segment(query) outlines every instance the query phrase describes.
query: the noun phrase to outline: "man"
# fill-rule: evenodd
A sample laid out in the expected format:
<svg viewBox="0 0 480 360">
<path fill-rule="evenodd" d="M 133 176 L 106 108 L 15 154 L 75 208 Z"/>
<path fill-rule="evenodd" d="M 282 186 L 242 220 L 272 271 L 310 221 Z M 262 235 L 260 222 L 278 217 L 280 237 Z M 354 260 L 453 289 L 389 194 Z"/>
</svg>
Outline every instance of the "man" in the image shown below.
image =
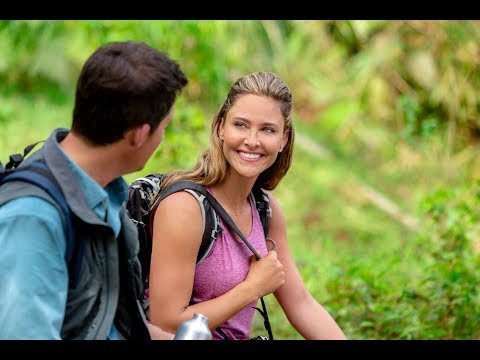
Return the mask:
<svg viewBox="0 0 480 360">
<path fill-rule="evenodd" d="M 164 137 L 164 132 L 172 117 L 176 98 L 188 81 L 178 64 L 166 55 L 141 42 L 128 41 L 110 43 L 100 47 L 86 60 L 77 83 L 71 130 L 55 129 L 43 146 L 24 161 L 19 168 L 38 160 L 47 165 L 63 193 L 73 217 L 76 246 L 76 255 L 81 254 L 77 281 L 69 283 L 69 271 L 66 259 L 67 233 L 64 216 L 53 199 L 37 186 L 20 181 L 11 181 L 0 187 L 0 334 L 0 339 L 109 339 L 142 338 L 172 339 L 173 335 L 147 323 L 138 302 L 142 289 L 139 262 L 137 256 L 139 246 L 136 227 L 127 216 L 122 204 L 126 198 L 128 185 L 121 176 L 142 169 Z"/>
</svg>

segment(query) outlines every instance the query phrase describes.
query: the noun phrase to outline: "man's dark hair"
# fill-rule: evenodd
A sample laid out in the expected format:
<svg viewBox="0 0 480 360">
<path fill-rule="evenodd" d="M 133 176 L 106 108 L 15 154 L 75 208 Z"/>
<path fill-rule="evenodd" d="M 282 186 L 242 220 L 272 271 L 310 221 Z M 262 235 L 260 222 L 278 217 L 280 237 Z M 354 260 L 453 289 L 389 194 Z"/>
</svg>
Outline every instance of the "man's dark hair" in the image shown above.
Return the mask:
<svg viewBox="0 0 480 360">
<path fill-rule="evenodd" d="M 133 127 L 147 123 L 151 125 L 151 133 L 155 130 L 168 113 L 175 100 L 177 94 L 181 91 L 188 81 L 178 64 L 162 52 L 157 50 L 142 42 L 130 41 L 109 43 L 100 47 L 88 58 L 81 71 L 77 84 L 72 125 L 72 132 L 80 135 L 93 144 L 98 145 L 110 144 L 122 139 L 125 132 Z"/>
</svg>

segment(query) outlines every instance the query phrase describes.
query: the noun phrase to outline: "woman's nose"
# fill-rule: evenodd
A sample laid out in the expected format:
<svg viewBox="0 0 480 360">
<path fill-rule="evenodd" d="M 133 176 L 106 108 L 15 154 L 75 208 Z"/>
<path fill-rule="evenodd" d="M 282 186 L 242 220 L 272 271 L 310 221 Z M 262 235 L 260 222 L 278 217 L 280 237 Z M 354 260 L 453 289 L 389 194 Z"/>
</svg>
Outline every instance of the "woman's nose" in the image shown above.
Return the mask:
<svg viewBox="0 0 480 360">
<path fill-rule="evenodd" d="M 244 143 L 248 146 L 254 147 L 259 146 L 259 139 L 256 131 L 250 131 L 248 136 L 245 139 Z"/>
</svg>

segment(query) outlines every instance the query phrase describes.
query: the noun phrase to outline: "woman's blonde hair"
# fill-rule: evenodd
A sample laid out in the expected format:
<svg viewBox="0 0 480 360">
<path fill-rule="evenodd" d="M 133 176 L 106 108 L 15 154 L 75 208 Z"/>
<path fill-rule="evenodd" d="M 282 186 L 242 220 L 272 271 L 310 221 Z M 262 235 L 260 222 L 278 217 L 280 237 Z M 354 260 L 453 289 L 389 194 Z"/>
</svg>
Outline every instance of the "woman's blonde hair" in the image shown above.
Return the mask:
<svg viewBox="0 0 480 360">
<path fill-rule="evenodd" d="M 293 152 L 294 132 L 292 121 L 292 95 L 288 87 L 276 74 L 269 72 L 257 72 L 239 78 L 232 86 L 223 104 L 215 115 L 211 127 L 210 144 L 207 150 L 200 155 L 196 164 L 192 169 L 174 171 L 165 175 L 161 190 L 180 180 L 189 180 L 204 186 L 212 186 L 223 182 L 227 173 L 229 165 L 224 156 L 222 148 L 223 144 L 218 134 L 219 127 L 226 118 L 227 113 L 239 97 L 249 94 L 268 97 L 279 103 L 281 112 L 285 121 L 283 132 L 287 133 L 288 141 L 282 152 L 279 153 L 274 163 L 267 169 L 261 173 L 255 184 L 266 190 L 273 190 L 285 175 L 290 167 Z"/>
</svg>

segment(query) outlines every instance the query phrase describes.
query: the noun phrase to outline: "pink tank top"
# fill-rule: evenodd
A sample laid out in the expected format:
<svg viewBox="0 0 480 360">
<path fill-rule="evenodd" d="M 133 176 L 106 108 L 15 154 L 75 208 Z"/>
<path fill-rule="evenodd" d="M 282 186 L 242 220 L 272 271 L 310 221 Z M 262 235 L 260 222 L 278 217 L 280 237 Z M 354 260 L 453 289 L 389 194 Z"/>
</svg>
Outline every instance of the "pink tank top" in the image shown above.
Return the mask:
<svg viewBox="0 0 480 360">
<path fill-rule="evenodd" d="M 209 255 L 199 264 L 196 267 L 193 291 L 193 301 L 196 303 L 212 299 L 220 296 L 244 281 L 248 273 L 250 265 L 250 258 L 253 254 L 244 242 L 233 237 L 220 218 L 221 225 L 224 230 L 216 240 Z M 222 325 L 221 328 L 230 340 L 236 340 L 249 339 L 254 315 L 258 300 L 251 303 Z M 266 255 L 267 251 L 264 232 L 258 212 L 251 197 L 249 198 L 252 216 L 252 227 L 249 235 L 243 234 L 262 257 Z M 213 340 L 224 339 L 217 331 L 213 331 Z"/>
</svg>

